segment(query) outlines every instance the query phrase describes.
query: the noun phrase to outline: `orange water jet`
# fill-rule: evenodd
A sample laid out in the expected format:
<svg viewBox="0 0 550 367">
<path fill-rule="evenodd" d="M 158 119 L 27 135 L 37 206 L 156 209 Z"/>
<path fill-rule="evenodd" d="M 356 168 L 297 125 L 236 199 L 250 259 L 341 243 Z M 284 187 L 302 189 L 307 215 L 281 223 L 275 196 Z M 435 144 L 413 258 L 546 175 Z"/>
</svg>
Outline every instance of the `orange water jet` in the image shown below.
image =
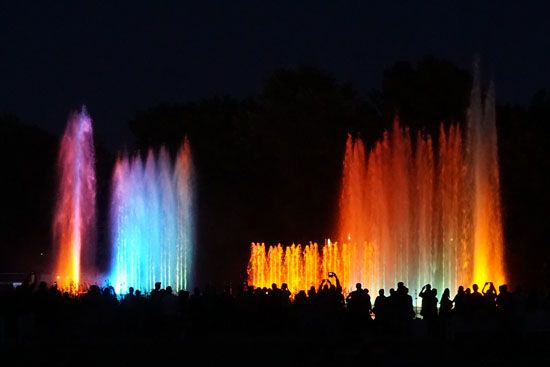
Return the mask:
<svg viewBox="0 0 550 367">
<path fill-rule="evenodd" d="M 447 287 L 454 291 L 460 285 L 481 284 L 491 280 L 496 285 L 506 283 L 498 162 L 497 141 L 493 87 L 489 89 L 486 98 L 482 101 L 479 77 L 476 70 L 467 117 L 467 128 L 464 135 L 459 125 L 441 126 L 438 141 L 434 142 L 430 135 L 418 132 L 413 140 L 408 129 L 401 126 L 397 117 L 391 130 L 367 152 L 362 139 L 347 137 L 342 177 L 336 235 L 338 242 L 327 242 L 320 248 L 315 245 L 283 247 L 279 245 L 267 249 L 267 262 L 265 245 L 252 244 L 252 254 L 249 264 L 249 282 L 257 286 L 268 286 L 272 283 L 287 282 L 292 291 L 317 286 L 329 271 L 337 272 L 345 290 L 351 290 L 358 281 L 372 289 L 395 287 L 397 282 L 403 281 L 414 291 L 429 283 L 441 290 Z M 315 258 L 316 268 L 305 277 L 306 257 Z"/>
</svg>

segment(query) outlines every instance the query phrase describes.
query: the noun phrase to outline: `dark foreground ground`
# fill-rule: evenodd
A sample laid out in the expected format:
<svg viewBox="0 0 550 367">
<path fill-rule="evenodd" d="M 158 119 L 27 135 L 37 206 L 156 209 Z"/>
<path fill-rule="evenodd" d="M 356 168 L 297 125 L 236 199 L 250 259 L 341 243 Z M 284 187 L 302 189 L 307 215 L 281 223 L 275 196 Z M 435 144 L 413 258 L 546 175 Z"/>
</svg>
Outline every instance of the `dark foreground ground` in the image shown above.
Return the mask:
<svg viewBox="0 0 550 367">
<path fill-rule="evenodd" d="M 494 330 L 487 332 L 471 332 L 449 336 L 429 335 L 423 320 L 414 320 L 410 330 L 406 333 L 381 331 L 374 328 L 356 330 L 336 324 L 332 324 L 310 330 L 281 329 L 275 330 L 257 328 L 253 330 L 229 329 L 185 331 L 175 330 L 155 336 L 147 336 L 140 333 L 94 333 L 89 336 L 84 328 L 67 333 L 65 329 L 61 335 L 55 332 L 43 337 L 4 338 L 0 351 L 2 356 L 0 362 L 1 366 L 117 366 L 200 365 L 210 366 L 231 365 L 253 365 L 257 366 L 272 365 L 289 366 L 322 365 L 425 366 L 437 365 L 488 366 L 550 366 L 550 332 L 532 332 L 521 335 L 504 334 Z"/>
<path fill-rule="evenodd" d="M 37 287 L 26 285 L 0 293 L 0 366 L 150 366 L 154 367 L 195 365 L 206 366 L 521 366 L 550 366 L 550 296 L 541 296 L 536 292 L 526 293 L 520 290 L 510 294 L 504 287 L 500 293 L 458 293 L 452 301 L 444 295 L 438 311 L 435 296 L 424 295 L 420 316 L 405 288 L 402 284 L 388 297 L 378 296 L 372 309 L 368 291 L 352 292 L 345 300 L 340 288 L 322 288 L 290 298 L 290 293 L 274 286 L 272 290 L 251 287 L 235 295 L 228 291 L 220 293 L 208 286 L 202 293 L 199 288 L 191 295 L 185 291 L 174 293 L 170 287 L 154 289 L 146 296 L 131 292 L 122 297 L 116 295 L 111 286 L 101 289 L 95 285 L 80 295 L 63 294 L 55 287 L 42 283 Z"/>
</svg>

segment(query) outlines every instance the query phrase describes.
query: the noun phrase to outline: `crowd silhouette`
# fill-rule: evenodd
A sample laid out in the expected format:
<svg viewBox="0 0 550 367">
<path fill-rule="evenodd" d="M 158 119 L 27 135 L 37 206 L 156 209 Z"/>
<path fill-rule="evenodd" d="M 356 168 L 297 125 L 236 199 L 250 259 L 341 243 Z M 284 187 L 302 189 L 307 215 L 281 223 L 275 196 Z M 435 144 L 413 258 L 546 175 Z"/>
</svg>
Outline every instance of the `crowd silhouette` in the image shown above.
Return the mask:
<svg viewBox="0 0 550 367">
<path fill-rule="evenodd" d="M 293 354 L 313 356 L 321 360 L 332 352 L 322 347 L 327 340 L 342 350 L 347 350 L 349 341 L 359 337 L 371 340 L 401 340 L 409 344 L 414 341 L 429 340 L 448 343 L 477 340 L 484 343 L 488 340 L 521 342 L 533 337 L 543 341 L 550 337 L 550 295 L 534 291 L 526 292 L 519 286 L 511 293 L 506 285 L 495 286 L 488 281 L 480 290 L 476 283 L 470 288 L 460 287 L 453 297 L 447 287 L 438 299 L 438 290 L 427 284 L 416 294 L 411 294 L 404 283 L 400 282 L 387 293 L 381 288 L 373 302 L 369 290 L 358 282 L 350 293 L 345 292 L 336 274 L 330 273 L 318 286 L 292 294 L 287 284 L 273 284 L 269 287 L 258 287 L 245 283 L 237 287 L 228 284 L 220 290 L 211 285 L 189 291 L 172 289 L 157 282 L 152 290 L 143 292 L 130 287 L 124 295 L 116 294 L 114 287 L 93 285 L 78 294 L 63 291 L 53 284 L 37 281 L 34 275 L 29 276 L 19 287 L 0 290 L 0 350 L 5 346 L 33 348 L 42 345 L 78 345 L 84 348 L 91 343 L 114 341 L 113 349 L 123 340 L 130 354 L 144 339 L 164 346 L 172 343 L 192 349 L 211 344 L 216 335 L 223 335 L 224 343 L 237 343 L 244 339 L 250 344 L 250 337 L 257 339 L 258 347 L 264 339 L 286 343 L 290 339 L 303 341 L 296 344 Z M 309 347 L 304 353 L 301 347 L 302 343 Z"/>
<path fill-rule="evenodd" d="M 292 295 L 286 284 L 272 284 L 270 288 L 244 284 L 236 289 L 229 285 L 220 292 L 211 285 L 194 289 L 192 293 L 185 290 L 174 291 L 170 285 L 163 288 L 159 281 L 147 295 L 132 287 L 122 296 L 117 295 L 112 286 L 91 285 L 85 292 L 77 295 L 61 291 L 57 286 L 37 281 L 34 275 L 29 276 L 19 287 L 1 292 L 0 313 L 4 338 L 16 340 L 32 337 L 84 331 L 88 335 L 98 336 L 116 333 L 125 333 L 165 337 L 183 332 L 197 334 L 223 329 L 268 333 L 292 330 L 303 334 L 330 332 L 335 328 L 348 331 L 403 334 L 408 335 L 421 325 L 426 331 L 426 335 L 451 339 L 482 332 L 505 333 L 509 335 L 521 336 L 532 331 L 550 332 L 550 296 L 531 291 L 527 293 L 519 286 L 512 294 L 506 285 L 499 285 L 498 292 L 492 282 L 485 283 L 481 290 L 477 284 L 473 284 L 471 289 L 460 286 L 452 299 L 449 288 L 445 289 L 438 300 L 438 290 L 426 284 L 418 294 L 422 304 L 417 310 L 413 305 L 413 298 L 404 283 L 400 282 L 386 294 L 383 288 L 379 290 L 373 304 L 368 290 L 360 283 L 344 297 L 343 289 L 337 275 L 331 272 L 319 285 Z M 529 323 L 534 317 L 536 321 Z"/>
</svg>

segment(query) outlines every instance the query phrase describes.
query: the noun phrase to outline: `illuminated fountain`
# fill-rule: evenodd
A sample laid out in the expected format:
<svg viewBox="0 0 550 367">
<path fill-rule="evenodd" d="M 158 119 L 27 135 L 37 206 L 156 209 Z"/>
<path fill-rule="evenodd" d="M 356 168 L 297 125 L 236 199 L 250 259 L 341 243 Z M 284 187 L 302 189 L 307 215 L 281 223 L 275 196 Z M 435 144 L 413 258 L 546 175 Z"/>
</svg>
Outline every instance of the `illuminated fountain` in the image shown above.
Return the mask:
<svg viewBox="0 0 550 367">
<path fill-rule="evenodd" d="M 110 219 L 111 225 L 112 254 L 111 281 L 117 292 L 126 292 L 129 286 L 145 291 L 152 289 L 155 282 L 162 282 L 163 286 L 171 286 L 177 289 L 186 289 L 191 283 L 193 256 L 194 232 L 192 175 L 193 171 L 189 144 L 187 138 L 178 154 L 173 167 L 168 152 L 163 147 L 155 158 L 153 151 L 149 150 L 145 164 L 138 155 L 131 159 L 124 157 L 119 158 L 115 165 L 113 176 Z"/>
<path fill-rule="evenodd" d="M 429 282 L 441 291 L 447 286 L 454 291 L 461 284 L 469 285 L 474 281 L 482 286 L 487 281 L 493 281 L 496 285 L 505 283 L 503 232 L 501 218 L 499 175 L 493 87 L 489 90 L 483 104 L 478 76 L 476 71 L 467 118 L 467 128 L 465 140 L 458 125 L 441 126 L 437 144 L 428 134 L 417 133 L 413 140 L 408 129 L 401 127 L 396 118 L 392 131 L 388 133 L 367 152 L 361 139 L 348 137 L 346 144 L 336 237 L 340 243 L 325 242 L 324 246 L 273 246 L 266 249 L 264 244 L 253 244 L 248 269 L 249 283 L 259 286 L 269 286 L 273 283 L 287 282 L 293 291 L 318 285 L 330 270 L 336 272 L 345 288 L 351 289 L 357 281 L 374 290 L 393 287 L 402 280 L 413 292 Z"/>
<path fill-rule="evenodd" d="M 95 272 L 94 266 L 95 254 L 95 230 L 96 214 L 95 209 L 96 191 L 92 122 L 83 107 L 81 112 L 72 114 L 69 120 L 62 139 L 57 163 L 59 176 L 58 191 L 53 223 L 53 232 L 54 252 L 56 256 L 56 262 L 53 270 L 59 287 L 76 293 L 80 284 L 88 280 Z"/>
</svg>

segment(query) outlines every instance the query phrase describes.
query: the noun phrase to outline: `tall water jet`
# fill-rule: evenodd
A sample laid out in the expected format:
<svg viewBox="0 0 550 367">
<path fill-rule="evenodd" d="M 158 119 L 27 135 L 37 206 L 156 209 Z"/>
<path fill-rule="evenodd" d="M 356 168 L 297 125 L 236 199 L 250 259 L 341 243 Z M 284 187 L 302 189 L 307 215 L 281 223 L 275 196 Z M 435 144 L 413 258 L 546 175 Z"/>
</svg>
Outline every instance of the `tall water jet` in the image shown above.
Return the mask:
<svg viewBox="0 0 550 367">
<path fill-rule="evenodd" d="M 94 274 L 95 247 L 96 199 L 96 185 L 92 122 L 84 107 L 79 113 L 73 113 L 70 117 L 62 139 L 57 163 L 58 175 L 58 191 L 53 224 L 53 238 L 56 261 L 54 268 L 54 273 L 59 287 L 71 291 L 76 291 L 86 275 Z"/>
<path fill-rule="evenodd" d="M 375 246 L 367 261 L 356 256 L 352 262 L 353 278 L 376 287 L 390 287 L 403 280 L 416 290 L 428 282 L 439 288 L 448 287 L 455 289 L 459 284 L 482 283 L 489 281 L 500 284 L 505 282 L 497 145 L 495 121 L 493 86 L 489 90 L 484 102 L 482 98 L 479 77 L 476 67 L 467 121 L 466 145 L 457 124 L 445 129 L 441 127 L 436 152 L 430 136 L 418 133 L 414 145 L 407 129 L 401 128 L 396 120 L 392 131 L 373 147 L 365 161 L 363 143 L 348 136 L 340 201 L 339 240 L 351 242 L 356 246 Z M 370 267 L 379 279 L 372 280 L 365 276 L 365 269 Z"/>
<path fill-rule="evenodd" d="M 157 156 L 149 149 L 145 163 L 137 156 L 131 159 L 125 156 L 120 157 L 115 164 L 113 175 L 110 218 L 113 260 L 111 266 L 111 281 L 117 292 L 125 292 L 130 286 L 147 292 L 157 281 L 179 289 L 184 289 L 192 285 L 193 267 L 194 225 L 193 210 L 193 168 L 189 143 L 186 138 L 172 166 L 167 150 L 162 147 Z"/>
<path fill-rule="evenodd" d="M 480 283 L 489 280 L 500 283 L 505 283 L 503 231 L 501 212 L 500 187 L 498 157 L 497 136 L 495 120 L 494 86 L 492 84 L 487 92 L 484 105 L 481 101 L 481 93 L 478 68 L 476 66 L 470 107 L 468 111 L 468 141 L 467 160 L 469 164 L 471 185 L 473 192 L 472 208 L 473 214 L 473 238 L 474 246 L 473 269 L 473 281 Z"/>
<path fill-rule="evenodd" d="M 280 246 L 267 248 L 262 244 L 253 244 L 248 269 L 249 281 L 258 286 L 268 286 L 273 282 L 286 281 L 308 287 L 317 283 L 330 271 L 337 272 L 344 287 L 351 290 L 356 282 L 361 282 L 372 289 L 395 287 L 397 282 L 404 281 L 415 294 L 425 284 L 430 283 L 440 290 L 447 287 L 454 291 L 461 284 L 492 282 L 502 284 L 506 281 L 500 195 L 496 128 L 495 124 L 494 87 L 490 88 L 483 101 L 478 73 L 476 68 L 467 119 L 467 130 L 464 138 L 458 125 L 440 128 L 439 137 L 435 144 L 429 135 L 419 132 L 414 139 L 407 128 L 402 128 L 397 118 L 392 128 L 367 153 L 362 139 L 348 136 L 344 159 L 335 244 L 328 241 L 319 250 L 319 270 L 317 282 L 297 283 L 293 279 L 302 279 L 300 272 L 306 260 L 304 254 L 297 254 L 303 247 L 293 245 L 285 249 Z"/>
<path fill-rule="evenodd" d="M 347 287 L 359 281 L 373 288 L 394 287 L 398 281 L 404 281 L 413 289 L 428 282 L 434 283 L 438 286 L 449 279 L 448 271 L 441 269 L 442 258 L 443 226 L 446 231 L 453 231 L 441 222 L 441 205 L 443 184 L 455 185 L 460 176 L 453 176 L 440 180 L 441 174 L 449 170 L 449 162 L 442 159 L 437 166 L 431 137 L 419 132 L 414 141 L 408 130 L 401 127 L 396 118 L 392 131 L 384 134 L 384 138 L 375 145 L 365 157 L 363 141 L 348 136 L 347 150 L 355 153 L 345 155 L 340 204 L 337 238 L 343 242 L 344 247 L 353 248 L 363 256 L 351 256 L 351 269 L 349 279 L 345 279 Z M 456 216 L 458 211 L 447 215 Z M 442 129 L 443 137 L 446 130 Z"/>
<path fill-rule="evenodd" d="M 177 224 L 176 244 L 177 248 L 176 255 L 176 269 L 177 289 L 188 288 L 193 282 L 194 266 L 194 245 L 195 241 L 194 222 L 194 203 L 193 168 L 190 145 L 186 137 L 184 143 L 178 153 L 174 172 L 174 176 L 176 191 L 176 212 L 184 219 Z"/>
</svg>

